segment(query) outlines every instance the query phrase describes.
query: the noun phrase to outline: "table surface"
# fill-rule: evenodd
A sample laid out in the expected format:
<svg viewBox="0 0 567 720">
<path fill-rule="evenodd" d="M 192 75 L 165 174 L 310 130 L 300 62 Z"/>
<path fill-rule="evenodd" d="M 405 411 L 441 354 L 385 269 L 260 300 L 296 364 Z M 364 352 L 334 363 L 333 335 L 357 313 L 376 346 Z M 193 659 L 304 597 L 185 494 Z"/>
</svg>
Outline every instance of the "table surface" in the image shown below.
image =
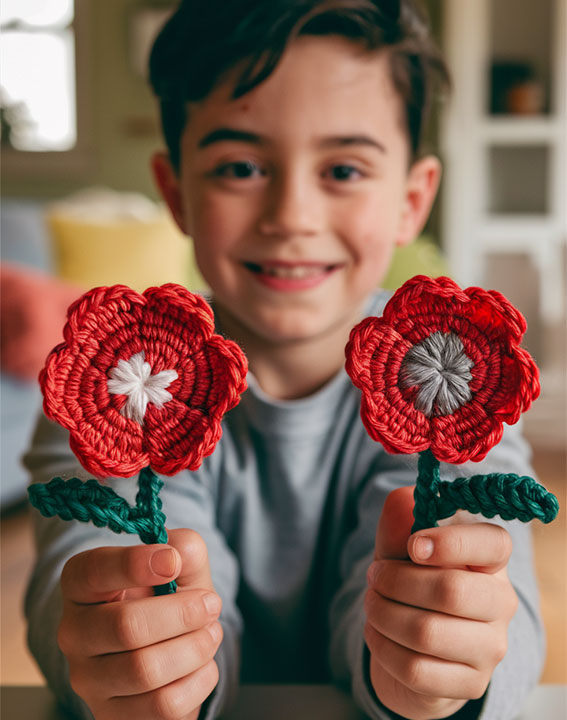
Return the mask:
<svg viewBox="0 0 567 720">
<path fill-rule="evenodd" d="M 250 685 L 242 687 L 236 706 L 223 720 L 290 720 L 364 720 L 365 716 L 356 709 L 348 695 L 333 687 L 324 685 Z M 68 716 L 59 708 L 47 687 L 3 686 L 0 690 L 2 720 L 68 720 Z M 517 720 L 567 720 L 567 685 L 540 685 L 530 696 L 524 710 Z"/>
</svg>

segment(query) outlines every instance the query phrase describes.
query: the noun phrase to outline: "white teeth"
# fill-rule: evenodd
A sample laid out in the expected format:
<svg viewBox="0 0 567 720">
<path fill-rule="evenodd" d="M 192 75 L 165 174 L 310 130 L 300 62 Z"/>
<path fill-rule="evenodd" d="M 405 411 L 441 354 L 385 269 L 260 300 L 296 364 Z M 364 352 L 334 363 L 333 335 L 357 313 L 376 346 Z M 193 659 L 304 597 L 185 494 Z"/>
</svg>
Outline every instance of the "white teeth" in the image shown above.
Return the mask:
<svg viewBox="0 0 567 720">
<path fill-rule="evenodd" d="M 299 279 L 320 274 L 324 271 L 322 266 L 271 266 L 267 268 L 263 268 L 264 272 L 274 277 L 285 278 Z"/>
</svg>

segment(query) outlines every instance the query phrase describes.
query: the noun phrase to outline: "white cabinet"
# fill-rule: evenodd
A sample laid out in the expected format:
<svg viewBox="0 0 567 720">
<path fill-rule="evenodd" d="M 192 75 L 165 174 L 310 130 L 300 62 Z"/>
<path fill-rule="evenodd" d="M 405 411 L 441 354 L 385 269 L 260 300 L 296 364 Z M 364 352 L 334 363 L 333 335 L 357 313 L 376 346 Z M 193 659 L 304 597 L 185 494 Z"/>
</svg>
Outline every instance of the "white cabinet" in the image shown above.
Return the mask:
<svg viewBox="0 0 567 720">
<path fill-rule="evenodd" d="M 527 345 L 544 371 L 558 382 L 565 371 L 565 251 L 567 239 L 567 197 L 566 176 L 567 156 L 566 103 L 567 62 L 566 53 L 567 0 L 444 0 L 444 49 L 455 83 L 441 126 L 441 152 L 445 171 L 442 202 L 443 245 L 454 277 L 463 284 L 498 288 L 516 304 L 528 318 Z"/>
</svg>

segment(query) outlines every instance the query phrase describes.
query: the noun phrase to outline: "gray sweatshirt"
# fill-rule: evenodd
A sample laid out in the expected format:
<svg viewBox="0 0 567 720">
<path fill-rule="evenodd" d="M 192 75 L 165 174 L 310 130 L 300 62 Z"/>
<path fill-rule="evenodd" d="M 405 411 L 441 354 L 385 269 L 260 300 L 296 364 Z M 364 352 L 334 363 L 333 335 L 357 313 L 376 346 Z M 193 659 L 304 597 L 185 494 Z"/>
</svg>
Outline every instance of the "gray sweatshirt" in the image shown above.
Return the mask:
<svg viewBox="0 0 567 720">
<path fill-rule="evenodd" d="M 238 406 L 225 416 L 222 437 L 213 455 L 205 459 L 200 470 L 166 478 L 161 495 L 168 528 L 188 527 L 198 531 L 207 543 L 214 585 L 223 602 L 224 640 L 216 656 L 221 680 L 201 716 L 215 718 L 232 700 L 240 682 L 317 683 L 334 682 L 348 689 L 361 709 L 372 719 L 385 720 L 392 717 L 377 701 L 368 680 L 368 659 L 363 637 L 366 572 L 373 557 L 376 528 L 386 496 L 397 487 L 414 484 L 417 472 L 416 456 L 391 455 L 369 438 L 360 419 L 360 394 L 342 369 L 323 389 L 304 399 L 280 402 L 265 395 L 250 374 L 249 387 Z M 43 518 L 34 511 L 38 559 L 26 595 L 29 646 L 55 695 L 81 718 L 93 717 L 69 686 L 67 662 L 57 647 L 56 634 L 62 610 L 59 577 L 67 558 L 88 548 L 139 543 L 136 536 L 114 534 L 88 524 Z M 527 694 L 538 681 L 544 657 L 544 639 L 533 567 L 529 527 L 516 521 L 504 524 L 513 537 L 514 548 L 508 572 L 519 597 L 519 608 L 509 628 L 509 651 L 494 673 L 479 714 L 471 702 L 469 716 L 490 720 L 510 720 L 518 713 Z M 34 482 L 48 482 L 53 476 L 89 478 L 70 451 L 66 431 L 42 417 L 25 461 Z M 460 466 L 441 465 L 444 480 L 488 471 L 531 474 L 528 448 L 517 427 L 507 428 L 502 441 L 483 462 Z M 133 503 L 137 485 L 132 478 L 108 481 L 118 493 Z M 387 296 L 379 293 L 372 303 L 371 314 L 381 315 Z"/>
</svg>

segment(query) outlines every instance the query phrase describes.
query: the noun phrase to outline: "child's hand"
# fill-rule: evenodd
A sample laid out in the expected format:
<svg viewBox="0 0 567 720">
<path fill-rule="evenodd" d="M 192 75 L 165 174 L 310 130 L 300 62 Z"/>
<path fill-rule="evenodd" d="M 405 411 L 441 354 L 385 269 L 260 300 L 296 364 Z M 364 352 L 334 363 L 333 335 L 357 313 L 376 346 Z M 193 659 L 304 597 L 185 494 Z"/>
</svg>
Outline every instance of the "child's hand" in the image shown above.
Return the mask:
<svg viewBox="0 0 567 720">
<path fill-rule="evenodd" d="M 494 669 L 506 653 L 508 625 L 517 608 L 517 597 L 507 577 L 506 567 L 511 551 L 511 540 L 504 528 L 486 523 L 455 524 L 421 531 L 409 538 L 412 522 L 413 488 L 402 488 L 391 493 L 387 500 L 379 523 L 374 561 L 368 572 L 369 588 L 365 600 L 366 615 L 365 638 L 371 654 L 370 676 L 377 696 L 386 707 L 410 720 L 425 720 L 450 716 L 459 710 L 468 700 L 481 697 L 485 692 Z"/>
<path fill-rule="evenodd" d="M 144 545 L 126 548 L 106 547 L 80 553 L 69 560 L 62 573 L 63 614 L 58 633 L 58 642 L 69 663 L 71 684 L 76 693 L 85 700 L 97 720 L 123 719 L 150 720 L 161 719 L 192 720 L 197 718 L 201 704 L 212 691 L 218 680 L 218 670 L 213 658 L 222 639 L 222 631 L 218 620 L 221 603 L 213 588 L 205 543 L 197 533 L 187 530 L 169 532 L 169 545 Z M 152 587 L 177 578 L 178 593 L 158 597 L 153 596 Z"/>
</svg>

